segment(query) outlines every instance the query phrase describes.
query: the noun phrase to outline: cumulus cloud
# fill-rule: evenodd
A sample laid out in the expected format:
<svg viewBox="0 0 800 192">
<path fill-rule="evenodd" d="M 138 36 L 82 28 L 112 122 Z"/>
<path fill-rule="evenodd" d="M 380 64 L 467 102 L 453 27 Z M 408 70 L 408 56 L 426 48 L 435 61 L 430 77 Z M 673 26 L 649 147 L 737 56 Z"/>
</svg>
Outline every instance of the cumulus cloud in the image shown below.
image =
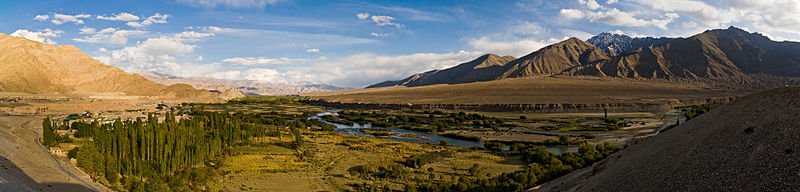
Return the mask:
<svg viewBox="0 0 800 192">
<path fill-rule="evenodd" d="M 360 20 L 367 20 L 368 18 L 378 26 L 393 26 L 397 28 L 404 28 L 403 24 L 396 23 L 394 22 L 395 18 L 391 16 L 379 15 L 371 15 L 367 13 L 361 13 L 357 14 L 357 16 Z"/>
<path fill-rule="evenodd" d="M 549 36 L 553 34 L 547 28 L 541 27 L 538 23 L 530 22 L 522 22 L 508 27 L 504 30 L 496 33 L 484 35 L 477 37 L 469 37 L 464 39 L 473 50 L 477 50 L 484 53 L 493 53 L 501 55 L 509 55 L 519 57 L 539 49 L 549 44 L 560 41 L 559 39 L 547 38 L 541 38 L 544 36 Z"/>
<path fill-rule="evenodd" d="M 262 9 L 266 7 L 267 5 L 271 5 L 275 4 L 279 2 L 279 0 L 177 0 L 177 2 L 191 6 L 196 7 L 213 8 L 222 7 L 236 9 L 256 9 L 254 8 Z"/>
<path fill-rule="evenodd" d="M 72 22 L 76 24 L 84 24 L 84 21 L 81 19 L 92 17 L 90 16 L 92 15 L 88 14 L 70 15 L 54 13 L 52 17 L 52 20 L 49 20 L 54 24 L 59 25 L 65 23 Z M 46 20 L 45 17 L 36 16 L 36 18 Z"/>
<path fill-rule="evenodd" d="M 150 25 L 155 23 L 159 23 L 164 24 L 162 23 L 167 23 L 166 19 L 170 16 L 166 14 L 155 13 L 154 15 L 147 18 L 141 22 L 138 22 L 132 21 L 125 23 L 129 26 L 134 27 L 142 27 Z"/>
<path fill-rule="evenodd" d="M 636 18 L 637 13 L 628 12 L 624 12 L 614 8 L 611 9 L 607 11 L 588 12 L 586 15 L 590 22 L 597 22 L 604 23 L 609 25 L 618 26 L 639 27 L 643 27 L 652 25 L 660 28 L 666 30 L 666 25 L 674 20 L 680 16 L 674 13 L 666 13 L 664 19 L 653 19 L 647 20 Z"/>
<path fill-rule="evenodd" d="M 79 34 L 93 34 L 97 31 L 96 30 L 95 28 L 88 27 L 84 27 L 80 29 L 78 30 L 80 30 Z"/>
<path fill-rule="evenodd" d="M 311 53 L 319 53 L 320 51 L 319 49 L 313 48 L 311 49 L 307 49 L 306 52 Z"/>
<path fill-rule="evenodd" d="M 115 44 L 122 45 L 128 43 L 128 36 L 134 35 L 138 35 L 147 33 L 147 31 L 133 30 L 121 30 L 114 28 L 108 28 L 97 31 L 93 28 L 85 27 L 79 30 L 81 30 L 80 34 L 87 34 L 89 35 L 79 38 L 73 38 L 73 41 L 87 43 L 92 43 Z"/>
<path fill-rule="evenodd" d="M 20 29 L 12 33 L 11 36 L 19 37 L 23 37 L 27 39 L 44 43 L 53 44 L 57 44 L 57 42 L 53 41 L 52 38 L 59 37 L 62 32 L 63 34 L 63 31 L 58 30 L 54 30 L 47 28 L 48 29 L 41 30 L 37 32 L 29 31 L 25 29 Z"/>
<path fill-rule="evenodd" d="M 98 19 L 116 21 L 136 21 L 140 19 L 139 17 L 129 13 L 123 12 L 121 12 L 121 13 L 106 17 L 107 16 L 102 16 L 98 15 L 96 18 Z"/>
<path fill-rule="evenodd" d="M 320 63 L 308 68 L 298 68 L 281 74 L 281 77 L 287 78 L 294 81 L 309 80 L 320 83 L 333 84 L 339 86 L 357 88 L 364 87 L 381 81 L 401 79 L 413 74 L 435 69 L 441 69 L 451 67 L 474 59 L 485 53 L 469 51 L 457 51 L 459 52 L 439 53 L 418 53 L 405 55 L 389 56 L 381 56 L 370 53 L 363 53 L 349 56 L 344 58 L 329 62 Z"/>
<path fill-rule="evenodd" d="M 136 71 L 140 70 L 151 71 L 156 71 L 173 74 L 185 73 L 187 71 L 197 71 L 200 69 L 183 66 L 177 62 L 176 55 L 184 55 L 193 52 L 197 45 L 191 44 L 191 42 L 199 41 L 203 38 L 212 36 L 215 34 L 205 33 L 200 33 L 192 31 L 186 31 L 181 33 L 170 35 L 164 35 L 159 37 L 149 38 L 132 46 L 128 46 L 120 49 L 112 50 L 106 50 L 104 55 L 95 58 L 107 64 L 113 65 L 129 71 Z"/>
<path fill-rule="evenodd" d="M 559 12 L 559 16 L 564 18 L 571 19 L 580 19 L 584 17 L 584 13 L 582 11 L 575 9 L 561 9 Z"/>
<path fill-rule="evenodd" d="M 620 0 L 607 0 L 606 4 L 610 4 L 608 5 L 616 3 Z"/>
<path fill-rule="evenodd" d="M 708 26 L 720 26 L 721 24 L 733 22 L 737 17 L 736 11 L 732 9 L 728 10 L 718 8 L 701 1 L 689 0 L 675 0 L 669 1 L 647 0 L 637 0 L 638 3 L 648 6 L 656 10 L 666 11 L 675 12 L 673 11 L 683 12 L 692 18 Z M 780 12 L 786 11 L 784 10 Z"/>
<path fill-rule="evenodd" d="M 36 15 L 34 18 L 34 20 L 42 21 L 46 21 L 47 20 L 50 18 L 49 15 Z"/>
<path fill-rule="evenodd" d="M 274 58 L 254 57 L 237 57 L 233 58 L 228 58 L 221 61 L 229 63 L 236 65 L 243 65 L 247 66 L 252 65 L 265 65 L 284 64 L 300 62 L 304 62 L 308 60 L 304 59 L 292 59 L 284 57 L 280 58 Z"/>
<path fill-rule="evenodd" d="M 580 4 L 588 8 L 588 9 L 595 10 L 603 7 L 594 0 L 578 0 L 579 4 Z"/>
<path fill-rule="evenodd" d="M 369 16 L 369 14 L 367 13 L 358 13 L 357 16 L 358 19 L 363 20 L 367 19 Z"/>
</svg>

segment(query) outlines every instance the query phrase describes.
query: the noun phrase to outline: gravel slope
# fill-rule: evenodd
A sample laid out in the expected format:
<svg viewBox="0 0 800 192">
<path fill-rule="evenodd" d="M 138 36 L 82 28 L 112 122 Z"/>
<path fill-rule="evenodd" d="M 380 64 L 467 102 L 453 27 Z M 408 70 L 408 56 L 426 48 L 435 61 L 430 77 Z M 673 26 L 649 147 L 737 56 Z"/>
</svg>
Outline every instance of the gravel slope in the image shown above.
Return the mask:
<svg viewBox="0 0 800 192">
<path fill-rule="evenodd" d="M 723 105 L 680 126 L 610 156 L 606 163 L 595 168 L 596 172 L 571 189 L 577 191 L 793 191 L 800 190 L 800 88 L 778 88 L 749 95 L 729 104 Z"/>
</svg>

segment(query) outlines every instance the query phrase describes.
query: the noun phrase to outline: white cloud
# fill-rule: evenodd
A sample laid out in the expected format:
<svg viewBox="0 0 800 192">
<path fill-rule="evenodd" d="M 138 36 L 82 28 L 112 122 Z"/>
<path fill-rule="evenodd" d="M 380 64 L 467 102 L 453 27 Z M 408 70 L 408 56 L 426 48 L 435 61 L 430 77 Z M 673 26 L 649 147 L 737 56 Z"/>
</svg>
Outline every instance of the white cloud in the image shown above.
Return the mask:
<svg viewBox="0 0 800 192">
<path fill-rule="evenodd" d="M 88 14 L 70 15 L 69 15 L 54 13 L 51 22 L 57 25 L 59 25 L 65 23 L 72 22 L 76 24 L 84 24 L 84 22 L 82 19 L 91 17 L 92 16 Z"/>
<path fill-rule="evenodd" d="M 736 13 L 740 11 L 732 9 L 727 10 L 718 8 L 707 4 L 705 2 L 692 0 L 673 0 L 669 1 L 649 0 L 636 0 L 641 4 L 649 6 L 655 10 L 668 11 L 672 12 L 674 11 L 683 12 L 690 17 L 708 26 L 717 27 L 721 26 L 722 24 L 729 23 L 736 20 L 740 15 Z M 782 13 L 787 10 L 781 10 Z"/>
<path fill-rule="evenodd" d="M 618 29 L 617 30 L 611 31 L 608 32 L 612 34 L 624 35 L 625 33 L 622 31 Z"/>
<path fill-rule="evenodd" d="M 357 16 L 358 19 L 363 20 L 367 19 L 369 16 L 369 14 L 367 13 L 358 13 Z"/>
<path fill-rule="evenodd" d="M 142 42 L 137 42 L 136 46 L 130 46 L 115 50 L 106 50 L 104 55 L 95 58 L 107 64 L 122 68 L 128 71 L 136 71 L 140 70 L 153 71 L 157 71 L 172 74 L 180 74 L 200 72 L 211 72 L 201 70 L 195 66 L 188 66 L 177 63 L 176 55 L 185 55 L 193 52 L 197 46 L 188 43 L 198 41 L 202 38 L 215 35 L 208 33 L 199 33 L 190 31 L 177 34 L 167 35 L 153 38 L 149 38 Z"/>
<path fill-rule="evenodd" d="M 532 38 L 528 38 L 508 40 L 505 41 L 493 39 L 486 36 L 478 38 L 473 38 L 468 40 L 468 44 L 475 49 L 480 50 L 486 53 L 493 53 L 501 55 L 509 55 L 517 57 L 520 57 L 530 53 L 550 44 L 555 43 L 551 40 L 543 41 Z"/>
<path fill-rule="evenodd" d="M 105 17 L 107 16 L 102 16 L 98 15 L 96 18 L 98 19 L 116 21 L 136 21 L 140 19 L 139 17 L 129 13 L 124 12 L 120 12 L 122 13 L 116 14 L 113 16 Z"/>
<path fill-rule="evenodd" d="M 368 18 L 378 26 L 393 26 L 397 28 L 402 28 L 405 26 L 404 25 L 397 23 L 393 22 L 395 18 L 391 16 L 379 15 L 374 15 L 370 16 L 370 14 L 366 13 L 361 13 L 357 14 L 357 16 L 360 20 L 367 20 L 367 17 Z"/>
<path fill-rule="evenodd" d="M 699 25 L 695 22 L 689 21 L 682 23 L 682 26 L 686 28 L 692 28 L 697 26 Z"/>
<path fill-rule="evenodd" d="M 57 42 L 53 41 L 52 38 L 59 37 L 62 32 L 63 34 L 63 31 L 57 30 L 52 30 L 48 28 L 47 29 L 41 30 L 37 32 L 34 32 L 23 29 L 20 29 L 12 33 L 11 36 L 19 37 L 23 37 L 27 39 L 44 43 L 53 44 L 57 44 Z"/>
<path fill-rule="evenodd" d="M 575 9 L 561 9 L 559 12 L 559 16 L 564 18 L 571 19 L 580 19 L 584 17 L 584 13 L 582 11 Z"/>
<path fill-rule="evenodd" d="M 311 53 L 319 53 L 320 51 L 319 49 L 313 48 L 311 49 L 307 49 L 306 52 Z"/>
<path fill-rule="evenodd" d="M 48 20 L 50 17 L 47 15 L 38 15 L 34 17 L 34 20 L 43 21 Z"/>
<path fill-rule="evenodd" d="M 607 0 L 606 4 L 610 4 L 608 5 L 616 3 L 620 0 Z"/>
<path fill-rule="evenodd" d="M 595 10 L 601 8 L 602 8 L 602 6 L 598 4 L 595 0 L 578 0 L 579 4 L 580 4 L 588 8 L 588 9 Z"/>
<path fill-rule="evenodd" d="M 134 27 L 142 27 L 150 25 L 156 23 L 167 23 L 166 19 L 170 16 L 166 14 L 155 13 L 154 15 L 147 18 L 141 22 L 137 22 L 133 21 L 125 23 L 129 26 Z"/>
<path fill-rule="evenodd" d="M 666 25 L 674 19 L 679 17 L 679 15 L 674 13 L 666 13 L 664 19 L 653 19 L 647 20 L 636 18 L 637 13 L 619 11 L 617 8 L 613 8 L 610 10 L 606 11 L 588 12 L 586 15 L 590 22 L 599 22 L 615 26 L 642 27 L 648 26 L 652 25 L 660 28 L 666 30 Z"/>
<path fill-rule="evenodd" d="M 147 31 L 133 30 L 119 30 L 115 28 L 108 28 L 97 31 L 93 28 L 84 27 L 81 30 L 80 34 L 92 34 L 79 38 L 73 38 L 73 41 L 87 43 L 93 43 L 116 44 L 123 45 L 127 43 L 128 39 L 127 37 L 133 35 L 138 35 L 147 33 Z"/>
<path fill-rule="evenodd" d="M 523 56 L 549 44 L 559 41 L 559 39 L 548 39 L 542 37 L 555 35 L 546 28 L 542 27 L 537 23 L 531 22 L 521 22 L 519 23 L 508 27 L 503 31 L 491 34 L 484 35 L 477 37 L 470 37 L 462 39 L 473 49 L 486 53 L 494 53 L 500 55 L 509 55 L 517 57 Z M 560 38 L 562 34 L 558 34 L 559 38 Z"/>
<path fill-rule="evenodd" d="M 237 57 L 233 58 L 228 58 L 221 61 L 224 62 L 231 63 L 235 65 L 243 65 L 247 66 L 252 65 L 265 65 L 284 64 L 300 62 L 304 62 L 308 60 L 306 59 L 290 59 L 285 57 L 273 59 L 274 58 L 254 57 Z"/>
<path fill-rule="evenodd" d="M 82 29 L 81 27 L 79 34 L 93 34 L 97 31 L 96 30 L 95 28 L 87 27 L 83 27 Z"/>
<path fill-rule="evenodd" d="M 322 63 L 317 64 L 311 67 L 294 69 L 284 73 L 280 74 L 280 77 L 286 78 L 288 82 L 295 82 L 299 81 L 310 80 L 314 82 L 332 84 L 345 87 L 362 87 L 386 80 L 394 80 L 401 79 L 413 74 L 435 69 L 442 69 L 475 59 L 485 53 L 479 52 L 458 51 L 460 52 L 440 53 L 418 53 L 406 55 L 390 56 L 380 56 L 369 53 L 363 53 L 349 56 L 335 61 Z"/>
<path fill-rule="evenodd" d="M 577 30 L 573 30 L 565 29 L 564 30 L 560 30 L 561 32 L 569 37 L 575 37 L 584 40 L 586 40 L 594 36 L 594 35 L 587 32 Z"/>
<path fill-rule="evenodd" d="M 189 5 L 195 7 L 214 8 L 219 7 L 223 7 L 237 9 L 264 9 L 267 5 L 271 5 L 275 4 L 279 2 L 279 0 L 177 0 L 177 2 Z"/>
<path fill-rule="evenodd" d="M 390 34 L 386 33 L 377 33 L 373 32 L 369 34 L 372 36 L 379 37 L 386 37 Z"/>
</svg>

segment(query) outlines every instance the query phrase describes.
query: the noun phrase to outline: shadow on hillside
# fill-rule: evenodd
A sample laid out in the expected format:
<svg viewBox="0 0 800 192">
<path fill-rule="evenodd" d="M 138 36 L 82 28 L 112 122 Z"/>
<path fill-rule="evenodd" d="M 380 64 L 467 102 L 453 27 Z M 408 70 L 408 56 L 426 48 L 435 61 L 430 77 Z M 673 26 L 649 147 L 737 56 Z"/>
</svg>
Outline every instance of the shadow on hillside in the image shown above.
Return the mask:
<svg viewBox="0 0 800 192">
<path fill-rule="evenodd" d="M 13 162 L 3 156 L 0 156 L 0 191 L 18 191 L 22 192 L 27 191 L 75 191 L 77 192 L 92 191 L 94 190 L 80 184 L 70 183 L 37 183 L 28 175 L 24 172 Z M 66 177 L 64 174 L 57 177 Z"/>
</svg>

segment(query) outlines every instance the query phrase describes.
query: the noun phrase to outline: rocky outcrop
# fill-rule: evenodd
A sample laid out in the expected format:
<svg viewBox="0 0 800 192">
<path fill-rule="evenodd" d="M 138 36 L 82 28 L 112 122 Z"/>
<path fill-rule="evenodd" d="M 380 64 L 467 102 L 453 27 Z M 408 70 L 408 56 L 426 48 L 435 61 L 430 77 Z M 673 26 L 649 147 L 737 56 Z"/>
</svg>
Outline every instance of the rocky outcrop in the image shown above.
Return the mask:
<svg viewBox="0 0 800 192">
<path fill-rule="evenodd" d="M 603 112 L 605 108 L 609 112 L 640 112 L 644 111 L 653 112 L 662 112 L 667 111 L 675 107 L 711 103 L 727 103 L 733 101 L 736 97 L 712 97 L 714 98 L 696 99 L 670 100 L 666 101 L 647 103 L 621 103 L 575 104 L 563 103 L 565 104 L 410 104 L 364 103 L 354 103 L 330 102 L 323 99 L 314 99 L 304 100 L 305 103 L 335 108 L 356 109 L 378 109 L 401 110 L 447 110 L 495 112 L 514 112 L 537 113 L 585 112 Z"/>
</svg>

